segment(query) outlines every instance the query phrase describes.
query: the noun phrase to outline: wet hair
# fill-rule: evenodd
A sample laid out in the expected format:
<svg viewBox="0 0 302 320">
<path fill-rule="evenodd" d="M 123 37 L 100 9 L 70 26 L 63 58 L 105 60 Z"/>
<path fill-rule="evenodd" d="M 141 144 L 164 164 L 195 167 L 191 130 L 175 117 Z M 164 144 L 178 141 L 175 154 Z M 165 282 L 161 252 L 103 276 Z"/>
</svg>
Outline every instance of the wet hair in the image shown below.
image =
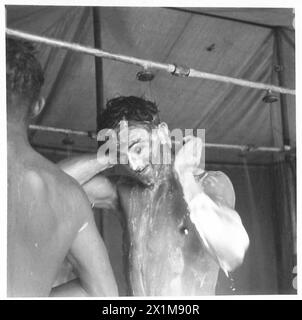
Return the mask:
<svg viewBox="0 0 302 320">
<path fill-rule="evenodd" d="M 26 41 L 18 40 L 7 37 L 6 40 L 6 83 L 8 102 L 12 94 L 16 95 L 24 103 L 28 106 L 37 100 L 39 96 L 41 88 L 44 82 L 43 71 L 40 64 L 35 56 L 36 51 L 32 43 Z"/>
<path fill-rule="evenodd" d="M 155 125 L 159 124 L 158 109 L 155 103 L 136 96 L 120 96 L 112 99 L 107 102 L 105 111 L 101 115 L 101 122 L 99 130 L 107 128 L 112 129 L 116 128 L 121 120 L 125 120 L 129 122 L 143 122 L 146 124 Z"/>
</svg>

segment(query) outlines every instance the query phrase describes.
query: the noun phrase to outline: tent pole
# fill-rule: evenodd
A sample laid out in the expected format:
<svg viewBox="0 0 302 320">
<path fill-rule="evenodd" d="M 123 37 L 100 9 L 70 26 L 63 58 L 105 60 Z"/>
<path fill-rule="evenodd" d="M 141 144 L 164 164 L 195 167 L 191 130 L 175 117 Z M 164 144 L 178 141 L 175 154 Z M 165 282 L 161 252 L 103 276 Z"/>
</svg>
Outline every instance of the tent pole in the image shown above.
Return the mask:
<svg viewBox="0 0 302 320">
<path fill-rule="evenodd" d="M 292 254 L 289 268 L 293 268 L 296 263 L 296 237 L 295 233 L 296 225 L 296 208 L 294 204 L 296 201 L 296 194 L 294 194 L 296 190 L 295 178 L 295 174 L 293 174 L 293 180 L 290 179 L 289 172 L 292 168 L 291 166 L 292 164 L 291 154 L 286 153 L 284 158 L 286 166 L 284 170 L 287 170 L 282 174 L 287 191 L 287 196 L 285 197 L 283 202 L 287 203 L 287 208 L 289 212 L 285 213 L 290 215 L 291 229 L 293 230 L 281 229 L 277 236 L 284 236 L 284 234 L 289 233 L 291 234 L 291 240 L 287 240 L 289 241 L 292 252 Z M 282 123 L 283 145 L 290 145 L 289 121 L 288 116 L 288 108 L 287 99 L 282 95 L 280 95 L 281 121 Z M 284 73 L 284 63 L 283 56 L 281 50 L 281 37 L 280 26 L 274 29 L 276 45 L 276 59 L 279 66 L 279 72 L 277 72 L 278 84 L 282 86 L 285 82 Z M 280 277 L 280 269 L 278 273 L 278 288 L 281 293 L 284 289 L 284 282 L 283 280 L 282 269 Z M 277 258 L 284 255 L 285 249 L 277 248 Z M 284 220 L 278 223 L 284 224 Z"/>
<path fill-rule="evenodd" d="M 96 101 L 97 121 L 96 126 L 97 124 L 97 130 L 99 129 L 100 125 L 101 115 L 104 109 L 104 104 L 103 81 L 103 63 L 102 59 L 96 56 L 95 57 L 95 70 L 96 92 Z M 92 9 L 93 23 L 94 43 L 94 47 L 98 49 L 102 49 L 101 36 L 101 27 L 100 8 L 98 7 L 93 7 Z"/>
<path fill-rule="evenodd" d="M 290 145 L 289 128 L 288 113 L 288 108 L 286 98 L 284 95 L 280 95 L 281 120 L 283 137 L 283 145 Z M 281 52 L 281 48 L 280 33 L 279 28 L 275 28 L 274 30 L 276 54 L 276 63 L 280 66 L 280 70 L 277 72 L 278 84 L 280 85 L 284 85 L 284 79 L 283 72 L 282 68 L 284 67 L 284 63 L 283 58 Z"/>
<path fill-rule="evenodd" d="M 95 59 L 95 73 L 96 95 L 96 127 L 98 132 L 100 127 L 101 115 L 104 109 L 104 102 L 103 79 L 103 62 L 101 58 L 95 56 L 94 61 Z M 98 49 L 102 49 L 101 32 L 101 26 L 100 7 L 92 7 L 93 30 L 94 42 L 94 47 Z M 101 236 L 104 238 L 104 222 L 102 214 L 96 214 L 95 217 Z M 96 209 L 99 210 L 101 209 Z"/>
</svg>

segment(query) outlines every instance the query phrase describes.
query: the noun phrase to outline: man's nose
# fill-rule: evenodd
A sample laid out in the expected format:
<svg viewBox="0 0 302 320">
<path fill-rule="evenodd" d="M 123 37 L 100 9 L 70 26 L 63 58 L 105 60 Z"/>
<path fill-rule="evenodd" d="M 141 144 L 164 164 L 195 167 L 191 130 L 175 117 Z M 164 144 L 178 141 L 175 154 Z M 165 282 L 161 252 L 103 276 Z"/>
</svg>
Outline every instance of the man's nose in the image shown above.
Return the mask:
<svg viewBox="0 0 302 320">
<path fill-rule="evenodd" d="M 133 157 L 131 162 L 132 166 L 132 169 L 136 171 L 137 170 L 139 170 L 143 169 L 144 165 L 144 163 L 142 159 L 138 157 Z"/>
<path fill-rule="evenodd" d="M 143 168 L 143 164 L 140 160 L 140 162 L 134 162 L 132 166 L 132 169 L 136 171 L 139 170 L 141 170 Z"/>
</svg>

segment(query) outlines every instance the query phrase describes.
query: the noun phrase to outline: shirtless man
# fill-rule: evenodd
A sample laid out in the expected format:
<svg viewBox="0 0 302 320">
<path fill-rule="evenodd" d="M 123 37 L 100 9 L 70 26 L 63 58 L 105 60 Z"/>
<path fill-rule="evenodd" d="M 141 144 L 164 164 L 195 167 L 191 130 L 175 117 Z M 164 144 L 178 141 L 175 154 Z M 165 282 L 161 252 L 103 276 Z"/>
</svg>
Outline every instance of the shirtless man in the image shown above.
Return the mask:
<svg viewBox="0 0 302 320">
<path fill-rule="evenodd" d="M 32 149 L 28 141 L 27 130 L 29 120 L 39 114 L 43 107 L 44 101 L 40 96 L 40 90 L 43 83 L 43 73 L 40 65 L 34 56 L 32 44 L 7 38 L 6 43 L 7 118 L 8 154 L 8 247 L 7 263 L 8 267 L 7 292 L 8 296 L 101 296 L 117 296 L 117 287 L 109 261 L 106 249 L 96 227 L 89 201 L 79 184 L 53 164 Z M 73 266 L 78 278 L 55 288 L 51 288 L 66 256 Z"/>
<path fill-rule="evenodd" d="M 242 263 L 249 244 L 249 239 L 238 214 L 234 209 L 235 197 L 232 184 L 226 175 L 221 172 L 205 172 L 199 168 L 200 154 L 196 157 L 190 152 L 194 146 L 200 151 L 203 143 L 199 137 L 189 137 L 177 154 L 172 164 L 151 164 L 148 145 L 152 128 L 158 133 L 151 137 L 164 146 L 169 145 L 171 141 L 166 124 L 159 122 L 157 107 L 154 103 L 135 97 L 119 97 L 107 102 L 107 108 L 103 114 L 103 128 L 119 128 L 120 120 L 127 120 L 129 128 L 129 147 L 126 152 L 128 164 L 123 167 L 130 169 L 138 180 L 121 178 L 115 183 L 99 173 L 112 165 L 112 158 L 92 155 L 86 155 L 61 163 L 61 168 L 80 182 L 92 203 L 98 207 L 107 206 L 117 199 L 125 218 L 126 232 L 128 236 L 128 275 L 133 296 L 162 296 L 213 295 L 215 291 L 219 268 L 223 269 L 227 275 Z"/>
</svg>

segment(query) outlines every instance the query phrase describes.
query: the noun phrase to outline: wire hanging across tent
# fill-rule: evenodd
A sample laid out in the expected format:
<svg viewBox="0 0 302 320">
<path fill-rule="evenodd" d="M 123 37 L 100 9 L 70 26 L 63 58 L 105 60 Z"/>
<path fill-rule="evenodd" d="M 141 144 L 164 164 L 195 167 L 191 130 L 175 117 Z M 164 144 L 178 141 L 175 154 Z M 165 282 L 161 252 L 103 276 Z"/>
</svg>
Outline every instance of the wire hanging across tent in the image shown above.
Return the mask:
<svg viewBox="0 0 302 320">
<path fill-rule="evenodd" d="M 118 61 L 143 67 L 144 70 L 155 69 L 165 71 L 173 75 L 178 76 L 198 78 L 222 82 L 255 89 L 276 92 L 283 94 L 295 95 L 295 90 L 264 83 L 256 82 L 215 74 L 203 72 L 183 66 L 179 66 L 175 64 L 168 64 L 151 61 L 123 55 L 115 54 L 98 49 L 81 45 L 76 43 L 71 43 L 56 39 L 36 35 L 8 28 L 6 28 L 6 34 L 12 37 L 21 38 L 27 40 L 57 47 L 102 58 Z"/>
</svg>

